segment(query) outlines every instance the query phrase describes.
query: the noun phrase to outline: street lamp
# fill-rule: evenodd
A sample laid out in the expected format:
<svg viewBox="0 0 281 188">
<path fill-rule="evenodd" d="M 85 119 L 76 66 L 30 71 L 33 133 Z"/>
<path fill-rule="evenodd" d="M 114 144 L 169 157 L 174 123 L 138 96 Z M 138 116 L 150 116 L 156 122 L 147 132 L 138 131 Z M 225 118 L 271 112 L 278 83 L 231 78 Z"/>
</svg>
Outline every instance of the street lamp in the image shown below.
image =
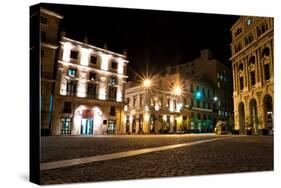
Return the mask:
<svg viewBox="0 0 281 188">
<path fill-rule="evenodd" d="M 150 88 L 152 83 L 151 84 L 151 80 L 149 79 L 144 79 L 143 82 L 143 86 L 146 88 Z"/>
<path fill-rule="evenodd" d="M 182 88 L 179 86 L 175 86 L 173 90 L 174 95 L 179 96 L 182 94 Z"/>
<path fill-rule="evenodd" d="M 216 96 L 212 99 L 215 101 L 219 100 L 218 99 L 218 97 Z"/>
</svg>

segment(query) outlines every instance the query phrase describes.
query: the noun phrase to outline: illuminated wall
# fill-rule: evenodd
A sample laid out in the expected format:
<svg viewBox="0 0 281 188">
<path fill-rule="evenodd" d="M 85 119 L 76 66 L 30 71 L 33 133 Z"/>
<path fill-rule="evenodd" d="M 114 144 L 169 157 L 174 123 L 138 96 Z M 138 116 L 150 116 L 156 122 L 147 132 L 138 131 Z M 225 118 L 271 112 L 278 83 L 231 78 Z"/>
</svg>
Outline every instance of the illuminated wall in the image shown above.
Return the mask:
<svg viewBox="0 0 281 188">
<path fill-rule="evenodd" d="M 86 71 L 80 71 L 79 76 L 77 88 L 77 96 L 80 97 L 86 97 L 87 81 L 87 76 L 86 78 L 87 74 Z"/>
</svg>

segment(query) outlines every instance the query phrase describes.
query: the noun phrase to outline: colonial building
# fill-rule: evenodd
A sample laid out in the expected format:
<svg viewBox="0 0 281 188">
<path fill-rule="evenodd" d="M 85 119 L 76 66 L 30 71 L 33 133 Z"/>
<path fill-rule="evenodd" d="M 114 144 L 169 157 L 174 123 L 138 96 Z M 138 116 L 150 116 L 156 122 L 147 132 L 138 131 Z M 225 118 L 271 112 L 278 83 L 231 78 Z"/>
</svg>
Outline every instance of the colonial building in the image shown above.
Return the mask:
<svg viewBox="0 0 281 188">
<path fill-rule="evenodd" d="M 200 56 L 192 61 L 182 64 L 169 67 L 166 68 L 166 73 L 170 74 L 173 73 L 179 73 L 184 81 L 190 85 L 191 98 L 191 109 L 193 113 L 200 119 L 211 116 L 210 117 L 214 125 L 218 119 L 227 120 L 232 117 L 233 111 L 232 92 L 231 69 L 222 63 L 218 60 L 214 58 L 211 51 L 207 49 L 201 51 Z"/>
<path fill-rule="evenodd" d="M 244 133 L 248 128 L 255 132 L 264 129 L 273 129 L 273 113 L 274 89 L 273 85 L 274 77 L 274 53 L 273 48 L 274 44 L 273 39 L 273 18 L 243 16 L 231 27 L 232 38 L 232 42 L 230 45 L 232 53 L 232 57 L 230 59 L 232 62 L 234 92 L 233 90 L 234 109 L 235 129 L 240 131 L 240 133 Z"/>
<path fill-rule="evenodd" d="M 120 54 L 88 44 L 86 39 L 83 43 L 63 36 L 60 41 L 60 46 L 57 71 L 54 101 L 54 106 L 52 124 L 52 135 L 68 134 L 75 135 L 109 134 L 124 133 L 123 123 L 124 95 L 124 85 L 126 81 L 126 67 L 128 62 L 125 55 Z"/>
<path fill-rule="evenodd" d="M 199 92 L 199 89 L 195 87 L 192 83 L 184 81 L 179 73 L 175 73 L 173 74 L 160 75 L 155 76 L 151 79 L 146 79 L 142 81 L 144 83 L 128 82 L 126 86 L 126 100 L 128 105 L 125 108 L 125 120 L 126 133 L 135 134 L 142 133 L 146 134 L 151 133 L 171 133 L 179 131 L 200 132 L 211 132 L 213 128 L 212 120 L 214 115 L 210 101 L 208 98 L 211 98 L 211 88 L 206 87 L 202 81 L 200 86 L 205 86 L 206 91 L 203 88 L 203 93 Z M 197 94 L 193 91 L 198 91 Z M 195 98 L 199 100 L 194 100 Z"/>
<path fill-rule="evenodd" d="M 41 109 L 41 129 L 43 135 L 50 135 L 50 129 L 52 117 L 53 105 L 54 91 L 56 79 L 56 66 L 59 44 L 59 23 L 63 17 L 56 13 L 40 7 L 40 13 L 41 47 L 41 101 L 40 105 Z"/>
</svg>

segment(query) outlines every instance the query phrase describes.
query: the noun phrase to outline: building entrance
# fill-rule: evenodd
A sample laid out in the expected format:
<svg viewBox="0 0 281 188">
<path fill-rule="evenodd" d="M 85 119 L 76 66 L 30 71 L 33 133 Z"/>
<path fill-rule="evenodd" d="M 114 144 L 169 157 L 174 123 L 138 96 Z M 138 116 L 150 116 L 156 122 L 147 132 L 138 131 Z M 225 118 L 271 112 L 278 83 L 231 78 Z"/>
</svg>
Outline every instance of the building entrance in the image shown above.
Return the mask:
<svg viewBox="0 0 281 188">
<path fill-rule="evenodd" d="M 91 110 L 84 110 L 82 114 L 81 125 L 81 129 L 80 134 L 85 135 L 89 135 L 93 134 L 94 122 L 94 116 Z"/>
</svg>

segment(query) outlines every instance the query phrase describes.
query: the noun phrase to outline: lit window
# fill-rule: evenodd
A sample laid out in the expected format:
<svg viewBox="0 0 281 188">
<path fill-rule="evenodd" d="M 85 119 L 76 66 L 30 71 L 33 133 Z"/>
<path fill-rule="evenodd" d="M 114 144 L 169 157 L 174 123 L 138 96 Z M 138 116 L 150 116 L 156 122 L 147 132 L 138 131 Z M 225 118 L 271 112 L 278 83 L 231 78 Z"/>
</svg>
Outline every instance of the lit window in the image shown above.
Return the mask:
<svg viewBox="0 0 281 188">
<path fill-rule="evenodd" d="M 117 78 L 113 77 L 110 77 L 109 84 L 112 85 L 117 85 Z"/>
<path fill-rule="evenodd" d="M 96 78 L 96 73 L 92 72 L 90 72 L 89 76 L 89 80 L 95 80 Z"/>
<path fill-rule="evenodd" d="M 77 71 L 77 69 L 69 69 L 68 72 L 68 76 L 72 77 L 76 77 Z"/>
</svg>

